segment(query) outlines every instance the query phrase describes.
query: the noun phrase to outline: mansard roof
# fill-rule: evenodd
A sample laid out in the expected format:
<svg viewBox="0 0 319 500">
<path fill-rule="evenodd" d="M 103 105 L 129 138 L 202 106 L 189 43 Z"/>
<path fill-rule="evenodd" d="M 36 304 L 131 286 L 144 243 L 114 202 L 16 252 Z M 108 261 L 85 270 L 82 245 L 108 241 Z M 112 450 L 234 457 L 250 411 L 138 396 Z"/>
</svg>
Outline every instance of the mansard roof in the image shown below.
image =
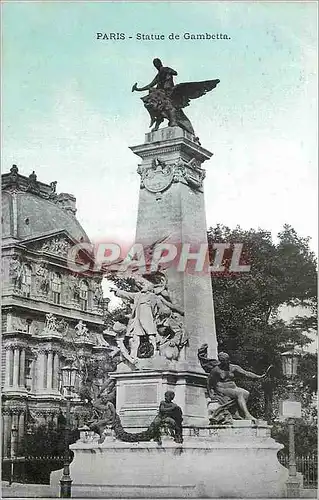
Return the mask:
<svg viewBox="0 0 319 500">
<path fill-rule="evenodd" d="M 31 238 L 62 230 L 66 230 L 74 241 L 90 241 L 86 233 L 75 216 L 76 210 L 76 199 L 71 193 L 56 193 L 56 181 L 46 184 L 37 180 L 37 177 L 34 171 L 27 177 L 19 174 L 17 166 L 13 165 L 10 172 L 2 175 L 2 238 L 13 238 L 20 241 L 27 240 Z"/>
</svg>

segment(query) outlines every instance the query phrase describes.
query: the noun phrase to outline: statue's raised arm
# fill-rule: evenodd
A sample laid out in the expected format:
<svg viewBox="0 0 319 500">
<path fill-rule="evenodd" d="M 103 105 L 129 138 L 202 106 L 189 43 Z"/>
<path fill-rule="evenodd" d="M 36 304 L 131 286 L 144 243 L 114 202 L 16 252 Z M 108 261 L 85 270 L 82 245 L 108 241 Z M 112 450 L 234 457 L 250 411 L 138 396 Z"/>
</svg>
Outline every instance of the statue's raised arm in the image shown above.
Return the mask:
<svg viewBox="0 0 319 500">
<path fill-rule="evenodd" d="M 163 66 L 161 59 L 155 58 L 153 63 L 158 72 L 150 84 L 143 87 L 138 87 L 136 82 L 132 87 L 132 91 L 144 91 L 149 90 L 149 94 L 141 98 L 151 117 L 150 127 L 155 123 L 154 131 L 158 129 L 160 124 L 166 119 L 168 120 L 168 126 L 179 126 L 190 133 L 194 135 L 194 130 L 190 121 L 181 109 L 190 104 L 190 100 L 199 98 L 215 88 L 220 81 L 219 79 L 196 82 L 183 83 L 175 85 L 173 78 L 177 73 L 174 69 Z"/>
</svg>

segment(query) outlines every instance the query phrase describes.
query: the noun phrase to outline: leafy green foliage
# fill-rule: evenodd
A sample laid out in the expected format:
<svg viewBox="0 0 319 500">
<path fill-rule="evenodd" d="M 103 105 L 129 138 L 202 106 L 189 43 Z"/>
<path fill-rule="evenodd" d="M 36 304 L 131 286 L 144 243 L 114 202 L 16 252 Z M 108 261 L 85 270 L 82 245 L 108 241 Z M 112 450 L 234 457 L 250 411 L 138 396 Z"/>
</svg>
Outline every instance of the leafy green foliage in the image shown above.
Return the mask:
<svg viewBox="0 0 319 500">
<path fill-rule="evenodd" d="M 297 419 L 295 422 L 295 447 L 298 455 L 309 455 L 316 454 L 317 450 L 318 430 L 316 422 L 308 423 L 310 422 L 305 422 L 301 419 Z M 281 453 L 288 454 L 289 444 L 288 427 L 286 423 L 276 422 L 273 426 L 272 431 L 272 435 L 276 440 L 284 445 L 284 448 Z"/>
<path fill-rule="evenodd" d="M 273 408 L 277 406 L 279 397 L 285 394 L 285 381 L 282 376 L 280 354 L 289 340 L 302 347 L 312 342 L 305 333 L 316 327 L 316 306 L 317 282 L 316 259 L 309 247 L 309 238 L 301 238 L 292 227 L 286 225 L 278 235 L 278 241 L 274 242 L 270 232 L 260 229 L 245 230 L 237 226 L 234 230 L 220 224 L 208 230 L 208 239 L 212 263 L 215 256 L 214 243 L 230 243 L 230 250 L 226 252 L 222 263 L 225 267 L 225 272 L 212 274 L 216 323 L 219 349 L 229 353 L 233 362 L 260 373 L 271 363 L 274 367 L 267 381 L 258 384 L 244 381 L 245 386 L 250 390 L 256 415 L 264 415 L 269 421 L 274 415 Z M 301 363 L 308 364 L 308 370 L 301 370 L 297 385 L 301 387 L 309 406 L 314 389 L 313 372 L 313 362 L 309 356 Z M 278 317 L 278 308 L 283 305 L 306 306 L 311 313 L 310 317 L 300 316 L 288 323 Z M 250 272 L 233 273 L 228 270 L 234 243 L 243 243 L 243 251 L 240 264 L 251 264 Z M 260 399 L 263 392 L 265 401 Z"/>
<path fill-rule="evenodd" d="M 86 401 L 89 402 L 96 397 L 99 390 L 109 377 L 109 373 L 116 370 L 117 362 L 117 358 L 112 358 L 106 353 L 104 353 L 103 358 L 86 358 L 83 362 L 80 368 L 80 376 L 81 382 L 78 393 L 82 401 Z"/>
</svg>

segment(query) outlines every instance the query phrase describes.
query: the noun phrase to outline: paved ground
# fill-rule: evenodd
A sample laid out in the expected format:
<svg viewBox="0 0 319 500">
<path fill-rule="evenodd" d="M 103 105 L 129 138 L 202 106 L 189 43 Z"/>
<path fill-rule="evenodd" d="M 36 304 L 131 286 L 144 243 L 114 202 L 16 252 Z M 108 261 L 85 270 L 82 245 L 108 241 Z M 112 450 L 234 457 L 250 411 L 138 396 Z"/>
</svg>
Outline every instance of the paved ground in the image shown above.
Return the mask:
<svg viewBox="0 0 319 500">
<path fill-rule="evenodd" d="M 38 485 L 28 484 L 14 483 L 9 487 L 8 482 L 2 481 L 2 498 L 53 498 L 55 497 L 52 493 L 49 485 Z M 59 495 L 57 493 L 56 497 Z"/>
<path fill-rule="evenodd" d="M 49 486 L 47 485 L 36 485 L 28 484 L 14 483 L 9 487 L 8 482 L 2 481 L 2 498 L 57 498 L 59 494 L 53 495 Z M 313 489 L 303 489 L 301 492 L 301 498 L 317 498 L 317 490 Z"/>
</svg>

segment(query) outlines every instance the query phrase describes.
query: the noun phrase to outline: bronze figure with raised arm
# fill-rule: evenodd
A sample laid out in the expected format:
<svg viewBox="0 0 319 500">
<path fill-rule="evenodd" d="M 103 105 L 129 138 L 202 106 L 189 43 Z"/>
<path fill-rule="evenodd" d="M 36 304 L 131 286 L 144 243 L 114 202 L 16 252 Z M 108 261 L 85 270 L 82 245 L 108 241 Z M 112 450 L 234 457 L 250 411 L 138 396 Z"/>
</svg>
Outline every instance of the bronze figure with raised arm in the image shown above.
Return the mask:
<svg viewBox="0 0 319 500">
<path fill-rule="evenodd" d="M 150 84 L 142 87 L 138 87 L 136 82 L 132 88 L 132 92 L 149 90 L 149 94 L 141 98 L 151 117 L 150 128 L 155 123 L 154 131 L 158 129 L 160 124 L 166 119 L 168 120 L 168 126 L 178 126 L 194 135 L 194 130 L 190 121 L 181 109 L 190 104 L 190 99 L 195 99 L 204 95 L 215 88 L 220 81 L 219 79 L 194 82 L 183 83 L 175 85 L 172 77 L 177 76 L 177 72 L 172 68 L 163 66 L 161 59 L 155 58 L 153 63 L 158 72 Z"/>
<path fill-rule="evenodd" d="M 207 351 L 208 347 L 205 343 L 198 351 L 198 357 L 202 367 L 208 374 L 207 387 L 208 395 L 212 401 L 217 401 L 221 405 L 212 416 L 212 420 L 218 422 L 219 416 L 222 417 L 225 412 L 231 413 L 233 417 L 238 419 L 242 418 L 254 421 L 257 419 L 248 411 L 247 402 L 249 395 L 249 391 L 236 385 L 235 380 L 236 375 L 242 375 L 251 379 L 262 379 L 267 376 L 272 365 L 267 368 L 266 372 L 261 375 L 245 370 L 238 365 L 230 363 L 229 354 L 222 352 L 218 354 L 218 360 L 212 360 L 207 357 Z"/>
</svg>

